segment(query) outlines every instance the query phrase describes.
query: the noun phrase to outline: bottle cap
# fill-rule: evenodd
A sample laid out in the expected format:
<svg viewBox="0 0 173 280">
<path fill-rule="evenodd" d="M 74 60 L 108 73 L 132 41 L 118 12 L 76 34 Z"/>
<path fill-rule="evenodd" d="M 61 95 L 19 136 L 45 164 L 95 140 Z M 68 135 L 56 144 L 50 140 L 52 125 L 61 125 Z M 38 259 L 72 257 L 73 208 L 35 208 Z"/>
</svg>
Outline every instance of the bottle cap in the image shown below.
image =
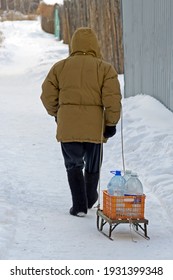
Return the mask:
<svg viewBox="0 0 173 280">
<path fill-rule="evenodd" d="M 132 171 L 130 170 L 125 170 L 125 174 L 132 174 Z"/>
<path fill-rule="evenodd" d="M 115 171 L 110 171 L 111 174 L 112 172 L 112 174 L 121 176 L 121 171 L 117 170 Z"/>
</svg>

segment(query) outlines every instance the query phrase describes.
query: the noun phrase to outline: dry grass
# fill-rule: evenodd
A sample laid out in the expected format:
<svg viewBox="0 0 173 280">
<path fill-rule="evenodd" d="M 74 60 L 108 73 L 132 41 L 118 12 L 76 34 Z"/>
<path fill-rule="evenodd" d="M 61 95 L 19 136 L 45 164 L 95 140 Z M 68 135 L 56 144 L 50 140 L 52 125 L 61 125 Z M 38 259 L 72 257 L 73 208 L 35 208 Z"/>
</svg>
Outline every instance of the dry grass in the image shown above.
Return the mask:
<svg viewBox="0 0 173 280">
<path fill-rule="evenodd" d="M 24 20 L 35 20 L 37 17 L 37 15 L 33 14 L 25 15 L 19 12 L 17 12 L 10 10 L 12 11 L 6 12 L 4 12 L 0 14 L 0 21 L 9 21 Z"/>
</svg>

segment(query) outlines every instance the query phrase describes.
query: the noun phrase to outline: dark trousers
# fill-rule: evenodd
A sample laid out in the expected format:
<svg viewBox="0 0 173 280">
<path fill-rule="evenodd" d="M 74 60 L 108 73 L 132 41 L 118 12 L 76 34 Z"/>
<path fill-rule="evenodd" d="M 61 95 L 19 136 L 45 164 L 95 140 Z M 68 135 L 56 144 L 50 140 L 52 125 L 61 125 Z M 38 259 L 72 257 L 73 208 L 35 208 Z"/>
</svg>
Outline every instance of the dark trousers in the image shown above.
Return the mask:
<svg viewBox="0 0 173 280">
<path fill-rule="evenodd" d="M 67 170 L 67 171 L 73 168 L 77 167 L 82 169 L 85 168 L 85 170 L 89 173 L 98 173 L 100 168 L 100 166 L 102 159 L 102 150 L 101 152 L 102 147 L 101 144 L 90 143 L 86 142 L 69 142 L 67 143 L 61 143 L 62 152 L 64 159 L 65 166 Z"/>
</svg>

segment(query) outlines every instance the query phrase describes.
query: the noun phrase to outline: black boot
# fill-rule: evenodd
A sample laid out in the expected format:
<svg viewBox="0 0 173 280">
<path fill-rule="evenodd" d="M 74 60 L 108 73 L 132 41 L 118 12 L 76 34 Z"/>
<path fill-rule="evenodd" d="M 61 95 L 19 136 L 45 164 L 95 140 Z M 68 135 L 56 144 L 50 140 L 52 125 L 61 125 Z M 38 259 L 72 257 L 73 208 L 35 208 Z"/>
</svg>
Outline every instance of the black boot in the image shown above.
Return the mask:
<svg viewBox="0 0 173 280">
<path fill-rule="evenodd" d="M 88 173 L 86 170 L 85 172 L 85 180 L 86 190 L 88 202 L 88 208 L 90 209 L 94 205 L 98 198 L 98 194 L 97 189 L 99 178 L 99 173 Z"/>
<path fill-rule="evenodd" d="M 70 210 L 70 214 L 76 216 L 85 216 L 83 215 L 87 214 L 87 200 L 86 191 L 83 173 L 81 168 L 78 168 L 76 167 L 69 170 L 67 170 L 68 180 L 71 191 L 72 197 L 73 206 L 72 207 Z"/>
</svg>

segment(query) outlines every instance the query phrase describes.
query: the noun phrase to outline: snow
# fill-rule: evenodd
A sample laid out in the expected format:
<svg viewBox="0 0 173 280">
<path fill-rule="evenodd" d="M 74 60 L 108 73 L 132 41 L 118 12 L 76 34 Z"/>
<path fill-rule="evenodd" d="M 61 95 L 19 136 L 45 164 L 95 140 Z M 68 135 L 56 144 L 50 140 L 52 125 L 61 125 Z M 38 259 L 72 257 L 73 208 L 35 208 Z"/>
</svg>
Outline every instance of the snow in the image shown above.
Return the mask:
<svg viewBox="0 0 173 280">
<path fill-rule="evenodd" d="M 0 118 L 1 122 L 0 139 L 0 260 L 7 260 L 104 260 L 143 260 L 167 260 L 173 258 L 173 227 L 172 223 L 173 209 L 173 114 L 158 101 L 147 95 L 138 95 L 123 100 L 123 131 L 125 167 L 138 173 L 140 179 L 143 184 L 146 201 L 145 216 L 149 221 L 148 229 L 149 241 L 136 234 L 127 224 L 120 225 L 112 232 L 113 242 L 108 239 L 96 229 L 96 208 L 89 210 L 86 218 L 79 218 L 69 215 L 69 209 L 71 205 L 71 198 L 60 148 L 60 144 L 55 140 L 56 126 L 53 118 L 48 116 L 40 101 L 41 85 L 50 68 L 55 62 L 68 56 L 68 47 L 55 39 L 53 35 L 42 32 L 39 21 L 0 22 L 0 29 L 4 35 L 5 39 L 0 50 Z M 116 136 L 110 139 L 104 146 L 104 157 L 101 172 L 101 190 L 105 189 L 108 182 L 111 177 L 110 170 L 123 168 L 121 150 L 121 122 L 118 123 Z M 124 77 L 120 74 L 119 78 L 123 94 Z M 102 203 L 102 190 L 100 196 Z"/>
<path fill-rule="evenodd" d="M 54 4 L 53 5 L 57 3 L 58 4 L 63 4 L 64 0 L 44 0 L 43 2 L 47 4 L 52 4 L 50 5 Z"/>
</svg>

